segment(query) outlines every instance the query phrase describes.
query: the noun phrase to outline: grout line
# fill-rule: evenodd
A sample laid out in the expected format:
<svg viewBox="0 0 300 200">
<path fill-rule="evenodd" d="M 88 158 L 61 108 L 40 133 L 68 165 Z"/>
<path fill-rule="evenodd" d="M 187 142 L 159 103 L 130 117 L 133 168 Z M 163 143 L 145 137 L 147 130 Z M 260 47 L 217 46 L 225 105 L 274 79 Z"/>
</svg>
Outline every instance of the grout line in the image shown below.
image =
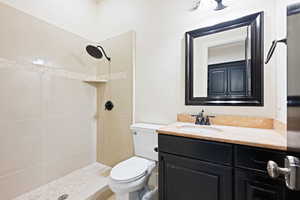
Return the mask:
<svg viewBox="0 0 300 200">
<path fill-rule="evenodd" d="M 20 174 L 27 170 L 35 168 L 42 167 L 42 163 L 38 163 L 38 164 L 29 165 L 26 167 L 21 169 L 15 170 L 17 171 L 12 171 L 4 175 L 0 175 L 0 180 L 3 179 L 7 178 L 8 177 L 14 176 L 18 174 Z"/>
<path fill-rule="evenodd" d="M 60 113 L 56 114 L 48 114 L 46 118 L 45 116 L 45 119 L 58 119 L 69 118 L 67 117 L 73 118 L 87 120 L 94 120 L 94 117 L 91 113 L 91 115 L 87 117 L 81 116 L 74 116 L 75 113 Z M 41 119 L 41 117 L 36 117 L 32 118 L 20 119 L 2 120 L 0 118 L 0 123 L 20 123 L 30 121 L 40 121 Z"/>
<path fill-rule="evenodd" d="M 24 61 L 22 62 L 18 61 L 14 61 L 3 58 L 0 58 L 0 69 L 7 69 L 22 70 L 40 73 L 43 75 L 46 73 L 55 76 L 71 79 L 83 81 L 89 79 L 96 79 L 96 75 L 91 75 L 87 73 L 74 72 L 66 70 L 66 68 L 58 66 L 50 65 L 37 64 L 33 64 L 29 62 Z"/>
</svg>

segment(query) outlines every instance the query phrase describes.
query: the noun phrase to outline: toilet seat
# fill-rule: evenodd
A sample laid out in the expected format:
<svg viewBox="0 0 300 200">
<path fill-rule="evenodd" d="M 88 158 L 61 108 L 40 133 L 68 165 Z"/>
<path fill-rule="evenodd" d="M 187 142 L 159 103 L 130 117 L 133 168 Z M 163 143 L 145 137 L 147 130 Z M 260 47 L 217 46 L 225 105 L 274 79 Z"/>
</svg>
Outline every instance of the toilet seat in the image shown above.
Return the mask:
<svg viewBox="0 0 300 200">
<path fill-rule="evenodd" d="M 114 167 L 111 171 L 110 177 L 113 181 L 122 183 L 126 183 L 135 181 L 144 177 L 147 173 L 148 168 L 155 163 L 154 161 L 150 161 L 143 158 L 137 157 L 133 157 L 120 163 Z"/>
</svg>

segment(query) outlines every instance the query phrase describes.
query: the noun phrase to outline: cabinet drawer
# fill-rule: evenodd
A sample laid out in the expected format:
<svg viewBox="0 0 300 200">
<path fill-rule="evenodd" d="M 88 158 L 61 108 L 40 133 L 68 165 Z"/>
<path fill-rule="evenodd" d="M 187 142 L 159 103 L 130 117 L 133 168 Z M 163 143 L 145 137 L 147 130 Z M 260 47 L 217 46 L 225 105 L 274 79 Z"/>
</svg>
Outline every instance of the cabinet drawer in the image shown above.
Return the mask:
<svg viewBox="0 0 300 200">
<path fill-rule="evenodd" d="M 267 164 L 269 160 L 272 160 L 276 162 L 280 167 L 284 167 L 284 163 L 285 153 L 276 151 L 268 150 L 257 148 L 242 146 L 235 146 L 235 167 L 243 168 L 248 169 L 253 169 L 265 172 L 267 172 Z"/>
<path fill-rule="evenodd" d="M 233 147 L 231 144 L 227 144 L 207 141 L 201 140 L 175 136 L 163 135 L 160 134 L 158 138 L 159 151 L 162 152 L 188 157 L 211 162 L 231 166 L 233 158 Z"/>
</svg>

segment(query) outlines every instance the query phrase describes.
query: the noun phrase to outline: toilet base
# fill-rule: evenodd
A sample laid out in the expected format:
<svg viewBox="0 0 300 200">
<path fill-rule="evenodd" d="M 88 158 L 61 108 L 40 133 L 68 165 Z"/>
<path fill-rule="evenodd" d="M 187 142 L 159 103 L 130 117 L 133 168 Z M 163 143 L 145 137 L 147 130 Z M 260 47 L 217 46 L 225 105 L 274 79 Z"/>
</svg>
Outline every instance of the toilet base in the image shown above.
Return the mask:
<svg viewBox="0 0 300 200">
<path fill-rule="evenodd" d="M 116 200 L 129 200 L 129 194 L 125 194 L 119 195 L 121 194 L 117 195 L 116 193 Z"/>
<path fill-rule="evenodd" d="M 141 189 L 141 190 L 125 194 L 116 194 L 116 200 L 141 200 L 141 195 L 143 194 L 143 190 L 145 189 Z"/>
<path fill-rule="evenodd" d="M 146 194 L 149 190 L 145 188 L 144 188 L 142 189 L 141 189 L 137 191 L 125 194 L 116 194 L 116 200 L 142 200 L 143 196 L 145 196 L 145 192 Z M 149 200 L 151 199 L 152 200 L 158 200 L 158 193 L 156 192 Z M 148 198 L 146 199 L 148 200 Z"/>
</svg>

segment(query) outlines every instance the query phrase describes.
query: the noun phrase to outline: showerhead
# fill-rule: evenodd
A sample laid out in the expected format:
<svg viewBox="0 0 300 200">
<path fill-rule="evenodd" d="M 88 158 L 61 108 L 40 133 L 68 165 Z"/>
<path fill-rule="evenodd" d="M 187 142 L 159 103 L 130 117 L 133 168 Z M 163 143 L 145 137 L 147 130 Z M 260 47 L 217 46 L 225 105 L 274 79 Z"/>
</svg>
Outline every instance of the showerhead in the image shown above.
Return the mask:
<svg viewBox="0 0 300 200">
<path fill-rule="evenodd" d="M 101 46 L 88 45 L 86 48 L 86 50 L 90 56 L 91 56 L 97 59 L 102 59 L 104 53 L 105 58 L 109 61 L 111 60 L 111 58 L 107 56 L 104 50 Z"/>
<path fill-rule="evenodd" d="M 87 50 L 88 54 L 97 59 L 101 59 L 103 56 L 103 55 L 99 48 L 95 46 L 89 45 L 86 47 L 86 52 Z"/>
</svg>

